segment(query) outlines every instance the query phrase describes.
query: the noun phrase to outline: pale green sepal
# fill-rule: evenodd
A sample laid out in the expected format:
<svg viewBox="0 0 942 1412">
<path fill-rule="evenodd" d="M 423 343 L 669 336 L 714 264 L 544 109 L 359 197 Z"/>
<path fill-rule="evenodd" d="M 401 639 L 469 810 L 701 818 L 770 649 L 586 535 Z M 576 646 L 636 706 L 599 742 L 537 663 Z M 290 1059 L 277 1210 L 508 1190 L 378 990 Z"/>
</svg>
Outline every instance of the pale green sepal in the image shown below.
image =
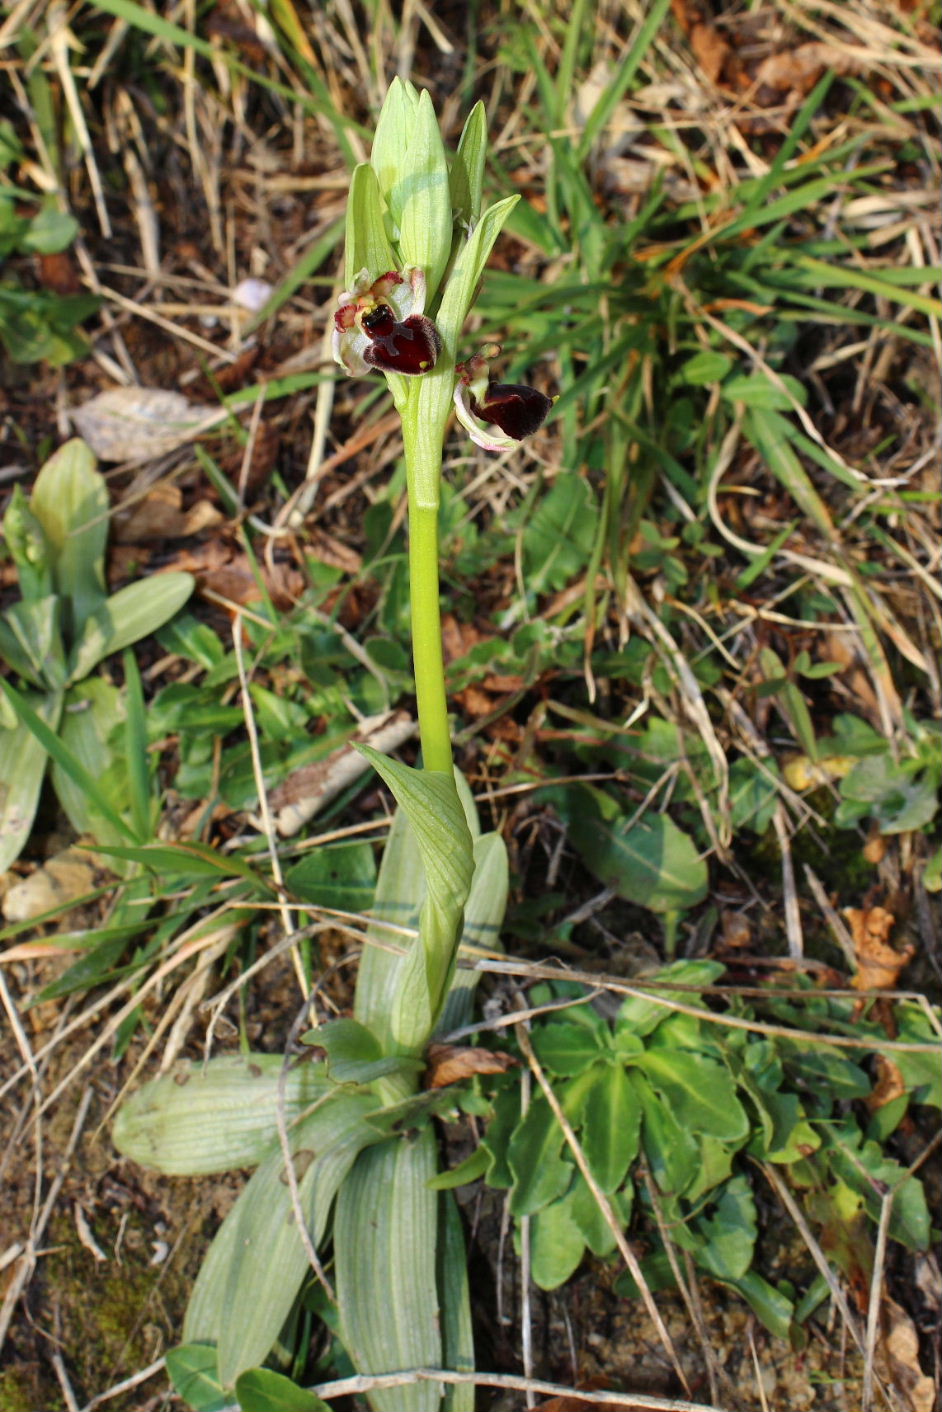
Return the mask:
<svg viewBox="0 0 942 1412">
<path fill-rule="evenodd" d="M 241 1372 L 261 1364 L 273 1346 L 292 1307 L 310 1262 L 296 1227 L 281 1147 L 277 1146 L 257 1169 L 218 1233 L 197 1277 L 184 1323 L 184 1341 L 216 1341 L 219 1377 L 224 1387 L 231 1387 Z M 374 1100 L 365 1095 L 339 1093 L 294 1128 L 290 1136 L 301 1205 L 316 1249 L 324 1237 L 331 1205 L 359 1152 L 375 1136 L 362 1119 Z"/>
<path fill-rule="evenodd" d="M 80 639 L 72 651 L 69 680 L 79 681 L 86 677 L 103 658 L 128 646 L 155 631 L 170 619 L 191 595 L 195 581 L 190 573 L 183 572 L 170 572 L 151 576 L 127 585 L 108 598 L 86 622 Z"/>
<path fill-rule="evenodd" d="M 373 1374 L 441 1365 L 442 1347 L 436 1268 L 437 1195 L 426 1185 L 436 1172 L 437 1158 L 434 1132 L 425 1128 L 415 1139 L 390 1141 L 361 1153 L 339 1193 L 334 1220 L 336 1284 L 343 1342 L 358 1372 Z M 376 1412 L 439 1412 L 443 1391 L 439 1384 L 425 1383 L 372 1391 L 369 1399 Z"/>
<path fill-rule="evenodd" d="M 370 164 L 377 178 L 378 190 L 389 211 L 394 227 L 394 238 L 398 239 L 400 210 L 393 205 L 401 173 L 409 169 L 411 148 L 414 139 L 418 93 L 411 84 L 407 86 L 400 78 L 394 77 L 389 87 L 377 120 L 370 156 Z"/>
<path fill-rule="evenodd" d="M 277 1091 L 284 1058 L 276 1053 L 218 1057 L 204 1065 L 182 1060 L 168 1073 L 146 1084 L 119 1108 L 113 1130 L 113 1141 L 119 1152 L 144 1166 L 169 1175 L 202 1175 L 257 1165 L 277 1141 Z M 324 1064 L 307 1062 L 290 1066 L 284 1084 L 284 1112 L 289 1127 L 308 1109 L 331 1091 Z"/>
<path fill-rule="evenodd" d="M 13 728 L 0 729 L 0 873 L 4 872 L 19 855 L 28 840 L 37 808 L 47 760 L 47 751 L 29 728 L 18 722 Z M 27 693 L 23 698 L 54 730 L 58 723 L 62 700 L 61 694 L 54 694 L 44 697 Z"/>
<path fill-rule="evenodd" d="M 60 743 L 100 785 L 114 757 L 108 742 L 112 732 L 124 721 L 126 712 L 123 695 L 116 687 L 100 678 L 92 678 L 66 692 L 59 733 Z M 101 817 L 88 793 L 53 759 L 51 771 L 53 787 L 73 829 L 79 834 L 94 834 L 96 841 L 102 843 L 124 843 L 128 835 L 114 829 Z M 127 806 L 127 796 L 124 792 L 121 797 L 110 799 L 115 812 L 121 814 Z"/>
<path fill-rule="evenodd" d="M 76 438 L 69 441 L 50 458 L 39 472 L 30 497 L 30 509 L 42 528 L 50 549 L 52 577 L 56 590 L 68 602 L 71 621 L 63 625 L 66 633 L 79 633 L 88 617 L 105 598 L 104 571 L 104 553 L 108 530 L 109 500 L 105 481 L 97 469 L 95 456 L 83 440 Z"/>
<path fill-rule="evenodd" d="M 414 127 L 406 160 L 388 192 L 381 184 L 394 223 L 399 229 L 398 243 L 403 265 L 415 265 L 425 270 L 427 282 L 426 298 L 429 302 L 434 298 L 451 253 L 453 224 L 447 162 L 438 121 L 429 92 L 422 90 L 415 112 Z"/>
<path fill-rule="evenodd" d="M 480 214 L 483 185 L 484 166 L 487 147 L 487 120 L 483 103 L 479 101 L 475 105 L 466 121 L 449 174 L 450 195 L 454 219 L 469 232 L 477 222 Z"/>
<path fill-rule="evenodd" d="M 22 487 L 16 484 L 3 519 L 4 536 L 17 570 L 19 591 L 24 600 L 34 600 L 50 595 L 53 590 L 50 547 L 41 525 L 31 511 Z"/>
<path fill-rule="evenodd" d="M 31 683 L 59 690 L 65 686 L 66 664 L 60 629 L 60 599 L 56 594 L 41 598 L 23 599 L 9 608 L 0 622 L 0 653 L 15 670 Z"/>
<path fill-rule="evenodd" d="M 440 1035 L 470 1023 L 474 992 L 482 973 L 459 965 L 465 947 L 473 954 L 479 950 L 493 951 L 501 949 L 499 936 L 506 909 L 509 886 L 509 872 L 506 846 L 500 835 L 492 831 L 474 841 L 475 869 L 471 889 L 464 910 L 464 921 L 459 952 L 459 962 L 436 1031 Z"/>
<path fill-rule="evenodd" d="M 375 172 L 368 163 L 361 163 L 355 169 L 352 176 L 346 212 L 345 245 L 345 287 L 351 290 L 358 274 L 365 269 L 375 278 L 386 272 L 399 269 L 399 263 L 387 237 L 383 215 L 383 204 Z"/>
<path fill-rule="evenodd" d="M 445 1369 L 470 1374 L 474 1371 L 474 1348 L 465 1244 L 460 1215 L 451 1191 L 440 1195 L 440 1219 L 438 1253 L 438 1280 L 442 1311 L 442 1365 Z M 473 1383 L 445 1385 L 442 1412 L 474 1412 L 475 1390 Z"/>
</svg>

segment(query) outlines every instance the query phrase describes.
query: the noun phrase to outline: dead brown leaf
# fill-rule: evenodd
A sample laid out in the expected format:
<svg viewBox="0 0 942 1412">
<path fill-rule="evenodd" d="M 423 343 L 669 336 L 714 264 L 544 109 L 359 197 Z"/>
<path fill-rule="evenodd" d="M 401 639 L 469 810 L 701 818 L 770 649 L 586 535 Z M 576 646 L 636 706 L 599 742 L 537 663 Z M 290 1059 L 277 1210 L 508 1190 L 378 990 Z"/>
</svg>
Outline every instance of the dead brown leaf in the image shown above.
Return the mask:
<svg viewBox="0 0 942 1412">
<path fill-rule="evenodd" d="M 103 391 L 69 414 L 79 433 L 101 460 L 109 462 L 150 459 L 174 450 L 221 420 L 226 414 L 217 407 L 192 404 L 179 392 L 155 388 L 118 386 Z"/>
<path fill-rule="evenodd" d="M 730 43 L 716 28 L 711 18 L 700 5 L 689 0 L 672 0 L 672 11 L 679 26 L 685 35 L 704 75 L 713 83 L 719 80 L 731 51 Z"/>
<path fill-rule="evenodd" d="M 768 56 L 758 67 L 755 73 L 755 82 L 758 88 L 766 88 L 803 95 L 809 91 L 826 68 L 840 74 L 860 70 L 861 62 L 847 49 L 822 42 L 809 42 L 790 50 Z"/>
<path fill-rule="evenodd" d="M 876 1060 L 877 1082 L 866 1100 L 867 1105 L 871 1111 L 875 1111 L 906 1093 L 906 1085 L 899 1067 L 893 1060 L 877 1053 Z"/>
<path fill-rule="evenodd" d="M 474 1074 L 501 1073 L 519 1065 L 518 1061 L 511 1055 L 482 1048 L 456 1046 L 444 1044 L 432 1044 L 428 1050 L 428 1074 L 427 1087 L 431 1089 L 441 1088 L 468 1078 Z"/>
<path fill-rule="evenodd" d="M 919 1340 L 914 1324 L 904 1309 L 886 1296 L 883 1301 L 884 1325 L 882 1351 L 887 1367 L 888 1381 L 905 1399 L 910 1412 L 933 1412 L 936 1407 L 936 1385 L 934 1379 L 924 1374 L 919 1362 Z"/>
<path fill-rule="evenodd" d="M 899 953 L 889 943 L 889 935 L 895 923 L 895 916 L 881 906 L 866 908 L 845 908 L 843 914 L 850 927 L 858 969 L 851 982 L 853 987 L 861 990 L 882 989 L 895 989 L 900 973 L 915 955 L 915 947 L 910 943 Z"/>
</svg>

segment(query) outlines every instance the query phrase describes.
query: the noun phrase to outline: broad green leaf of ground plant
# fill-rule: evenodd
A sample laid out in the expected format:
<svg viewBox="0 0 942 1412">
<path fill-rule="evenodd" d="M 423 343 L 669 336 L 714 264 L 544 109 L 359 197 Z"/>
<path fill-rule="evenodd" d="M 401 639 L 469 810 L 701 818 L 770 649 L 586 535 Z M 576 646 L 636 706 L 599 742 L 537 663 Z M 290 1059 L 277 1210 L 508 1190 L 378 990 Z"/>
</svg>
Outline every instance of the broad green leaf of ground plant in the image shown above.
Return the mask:
<svg viewBox="0 0 942 1412">
<path fill-rule="evenodd" d="M 0 620 L 0 652 L 10 667 L 28 683 L 58 692 L 65 686 L 67 678 L 66 662 L 61 635 L 61 600 L 56 594 L 45 597 L 19 601 L 6 610 Z"/>
<path fill-rule="evenodd" d="M 621 814 L 611 798 L 602 793 L 581 784 L 553 791 L 553 797 L 567 820 L 570 838 L 589 870 L 624 899 L 665 914 L 694 906 L 705 898 L 708 882 L 707 866 L 690 838 L 665 814 L 648 813 L 640 819 Z"/>
<path fill-rule="evenodd" d="M 218 1376 L 215 1349 L 207 1344 L 182 1345 L 169 1350 L 166 1355 L 166 1368 L 172 1383 L 178 1393 L 195 1412 L 222 1412 L 231 1407 L 231 1396 L 223 1388 Z"/>
<path fill-rule="evenodd" d="M 51 563 L 52 559 L 50 546 L 39 520 L 33 513 L 21 486 L 16 484 L 3 519 L 4 535 L 17 571 L 18 587 L 23 600 L 28 602 L 45 598 L 53 595 L 54 589 Z"/>
<path fill-rule="evenodd" d="M 216 1343 L 219 1377 L 230 1388 L 241 1373 L 261 1363 L 271 1350 L 296 1298 L 309 1261 L 294 1220 L 281 1147 L 277 1144 L 253 1175 L 220 1229 L 204 1261 L 192 1293 L 184 1324 L 186 1342 L 208 1340 Z M 288 1137 L 294 1158 L 300 1201 L 316 1249 L 324 1237 L 331 1205 L 361 1150 L 376 1137 L 363 1120 L 376 1101 L 367 1094 L 339 1093 L 327 1098 L 320 1107 L 294 1127 Z"/>
<path fill-rule="evenodd" d="M 106 485 L 96 466 L 94 454 L 83 440 L 76 438 L 66 443 L 44 465 L 37 477 L 30 496 L 30 509 L 42 528 L 50 554 L 50 567 L 55 590 L 63 600 L 63 629 L 68 639 L 81 633 L 87 619 L 105 599 L 104 568 L 104 551 L 107 538 L 109 505 Z"/>
<path fill-rule="evenodd" d="M 679 1123 L 688 1130 L 714 1136 L 729 1141 L 738 1141 L 747 1135 L 749 1127 L 747 1115 L 737 1097 L 734 1080 L 725 1066 L 700 1054 L 649 1049 L 628 1062 L 642 1072 L 661 1097 Z"/>
<path fill-rule="evenodd" d="M 571 1276 L 580 1263 L 585 1251 L 585 1241 L 582 1231 L 572 1215 L 568 1199 L 562 1199 L 544 1208 L 531 1218 L 530 1235 L 531 1275 L 538 1288 L 549 1290 L 557 1288 Z M 515 1234 L 515 1245 L 520 1253 L 519 1227 Z"/>
<path fill-rule="evenodd" d="M 279 1077 L 285 1062 L 279 1054 L 216 1057 L 204 1065 L 182 1060 L 172 1071 L 144 1085 L 120 1106 L 113 1129 L 114 1146 L 126 1157 L 168 1175 L 202 1175 L 258 1165 L 277 1141 L 277 1115 Z M 300 1115 L 333 1091 L 322 1064 L 304 1063 L 289 1066 L 284 1083 L 284 1112 L 289 1129 Z"/>
<path fill-rule="evenodd" d="M 65 696 L 58 736 L 63 748 L 71 753 L 88 774 L 104 787 L 104 777 L 114 758 L 108 742 L 112 734 L 125 718 L 123 696 L 116 687 L 102 679 L 94 678 L 69 689 Z M 76 834 L 92 834 L 101 842 L 116 842 L 127 837 L 124 832 L 117 833 L 95 810 L 94 802 L 58 762 L 53 761 L 51 775 L 56 794 Z M 109 791 L 113 811 L 120 814 L 127 804 L 127 789 Z"/>
<path fill-rule="evenodd" d="M 438 1166 L 434 1131 L 426 1127 L 413 1139 L 390 1141 L 362 1152 L 339 1192 L 334 1223 L 335 1272 L 342 1340 L 359 1371 L 376 1374 L 414 1367 L 438 1367 L 442 1356 L 442 1319 L 436 1270 L 437 1194 L 427 1187 Z M 376 1412 L 439 1412 L 443 1390 L 439 1384 L 423 1383 L 414 1386 L 377 1390 L 369 1395 Z"/>
<path fill-rule="evenodd" d="M 572 1176 L 573 1164 L 562 1156 L 564 1134 L 546 1099 L 541 1096 L 533 1099 L 526 1113 L 515 1130 L 508 1149 L 508 1162 L 514 1178 L 510 1199 L 511 1213 L 518 1217 L 533 1214 L 549 1204 L 565 1192 Z"/>
<path fill-rule="evenodd" d="M 96 605 L 85 617 L 80 636 L 74 646 L 70 662 L 70 680 L 78 681 L 90 674 L 103 658 L 124 648 L 157 630 L 175 614 L 192 593 L 194 582 L 191 574 L 182 572 L 167 572 L 130 583 Z"/>
<path fill-rule="evenodd" d="M 45 748 L 25 722 L 18 722 L 13 726 L 0 729 L 0 873 L 5 872 L 22 850 L 29 836 L 37 808 L 48 756 Z M 63 704 L 61 695 L 42 696 L 27 693 L 23 699 L 55 731 Z M 8 706 L 6 698 L 0 698 L 0 704 Z"/>
<path fill-rule="evenodd" d="M 534 595 L 563 588 L 579 573 L 583 571 L 594 541 L 599 516 L 588 481 L 573 473 L 566 473 L 557 478 L 548 494 L 541 500 L 527 521 L 523 536 L 523 548 L 527 590 Z"/>
<path fill-rule="evenodd" d="M 699 960 L 675 962 L 658 970 L 656 977 L 658 984 L 650 995 L 640 994 L 627 996 L 620 1006 L 615 1025 L 615 1045 L 618 1049 L 620 1036 L 645 1037 L 676 1012 L 667 1006 L 658 1002 L 658 998 L 695 1006 L 701 1003 L 700 987 L 713 985 L 723 973 L 725 967 L 719 962 Z M 668 984 L 660 984 L 672 981 L 685 989 L 674 989 Z"/>
<path fill-rule="evenodd" d="M 244 1373 L 236 1380 L 235 1393 L 241 1412 L 331 1412 L 330 1407 L 310 1390 L 300 1387 L 288 1377 L 269 1369 L 255 1368 Z"/>
</svg>

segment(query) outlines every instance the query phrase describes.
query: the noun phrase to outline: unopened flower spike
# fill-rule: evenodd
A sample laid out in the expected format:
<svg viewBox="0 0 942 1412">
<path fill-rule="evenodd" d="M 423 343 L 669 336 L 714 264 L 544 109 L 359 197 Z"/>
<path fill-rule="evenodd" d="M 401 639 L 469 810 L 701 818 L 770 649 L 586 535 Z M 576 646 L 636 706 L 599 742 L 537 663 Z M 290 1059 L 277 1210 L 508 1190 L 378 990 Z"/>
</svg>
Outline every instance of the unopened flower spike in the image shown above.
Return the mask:
<svg viewBox="0 0 942 1412">
<path fill-rule="evenodd" d="M 334 317 L 333 351 L 334 359 L 352 375 L 362 375 L 374 369 L 417 376 L 433 368 L 441 350 L 441 338 L 431 320 L 424 315 L 426 284 L 424 271 L 417 267 L 407 267 L 400 272 L 389 271 L 374 279 L 367 270 L 361 270 L 354 280 L 352 289 L 341 293 Z"/>
<path fill-rule="evenodd" d="M 519 441 L 535 432 L 542 424 L 552 406 L 552 399 L 528 385 L 502 384 L 489 379 L 488 363 L 500 353 L 500 345 L 492 344 L 486 346 L 465 363 L 457 363 L 458 380 L 453 394 L 457 417 L 476 444 L 487 450 L 498 451 L 514 448 Z"/>
</svg>

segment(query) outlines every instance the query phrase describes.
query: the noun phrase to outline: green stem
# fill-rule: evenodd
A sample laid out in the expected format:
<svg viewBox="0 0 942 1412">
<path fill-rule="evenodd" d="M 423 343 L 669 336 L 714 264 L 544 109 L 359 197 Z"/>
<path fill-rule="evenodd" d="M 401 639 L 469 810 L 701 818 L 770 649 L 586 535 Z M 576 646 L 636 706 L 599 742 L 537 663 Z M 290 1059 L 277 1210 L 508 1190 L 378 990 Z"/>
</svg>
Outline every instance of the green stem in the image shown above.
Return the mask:
<svg viewBox="0 0 942 1412">
<path fill-rule="evenodd" d="M 424 768 L 451 774 L 453 765 L 445 691 L 439 594 L 438 549 L 438 488 L 441 472 L 442 446 L 441 432 L 420 423 L 414 402 L 403 417 L 403 427 L 409 499 L 409 550 L 413 656 L 420 733 Z"/>
</svg>

